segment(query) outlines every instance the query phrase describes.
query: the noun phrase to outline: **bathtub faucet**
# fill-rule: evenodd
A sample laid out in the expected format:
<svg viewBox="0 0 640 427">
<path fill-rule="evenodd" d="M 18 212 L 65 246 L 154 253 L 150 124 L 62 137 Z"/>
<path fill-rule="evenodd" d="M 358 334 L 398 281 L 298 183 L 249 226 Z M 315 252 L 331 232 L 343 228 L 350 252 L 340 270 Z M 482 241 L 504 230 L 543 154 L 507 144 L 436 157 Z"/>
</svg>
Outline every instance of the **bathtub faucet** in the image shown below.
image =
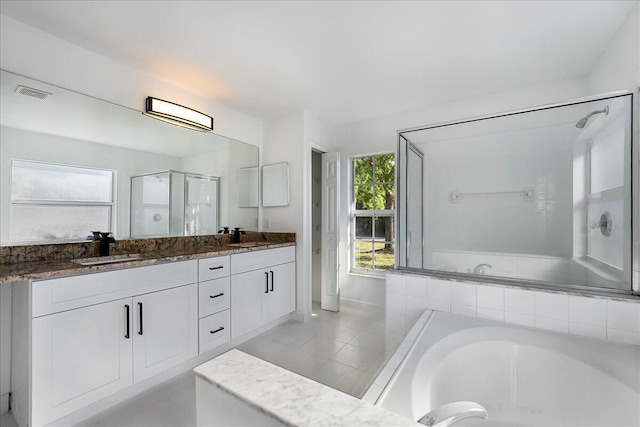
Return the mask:
<svg viewBox="0 0 640 427">
<path fill-rule="evenodd" d="M 482 275 L 485 274 L 487 268 L 490 269 L 493 267 L 491 264 L 481 263 L 476 266 L 473 271 L 474 274 L 478 274 Z"/>
<path fill-rule="evenodd" d="M 460 401 L 443 405 L 431 411 L 418 420 L 418 422 L 427 426 L 438 427 L 446 427 L 463 419 L 472 417 L 484 419 L 487 419 L 488 415 L 484 407 L 475 402 L 467 401 Z"/>
</svg>

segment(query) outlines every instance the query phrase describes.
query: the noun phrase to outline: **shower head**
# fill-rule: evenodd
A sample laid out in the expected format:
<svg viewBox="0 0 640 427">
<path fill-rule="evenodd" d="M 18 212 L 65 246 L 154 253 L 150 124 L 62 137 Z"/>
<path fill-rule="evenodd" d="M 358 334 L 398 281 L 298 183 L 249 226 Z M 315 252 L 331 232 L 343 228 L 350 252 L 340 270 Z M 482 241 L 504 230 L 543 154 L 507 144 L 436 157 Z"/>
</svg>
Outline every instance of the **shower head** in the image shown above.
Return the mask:
<svg viewBox="0 0 640 427">
<path fill-rule="evenodd" d="M 587 122 L 591 116 L 598 114 L 605 113 L 603 114 L 608 115 L 609 111 L 609 106 L 606 106 L 604 109 L 591 112 L 577 122 L 575 126 L 580 129 L 584 128 L 587 123 Z"/>
</svg>

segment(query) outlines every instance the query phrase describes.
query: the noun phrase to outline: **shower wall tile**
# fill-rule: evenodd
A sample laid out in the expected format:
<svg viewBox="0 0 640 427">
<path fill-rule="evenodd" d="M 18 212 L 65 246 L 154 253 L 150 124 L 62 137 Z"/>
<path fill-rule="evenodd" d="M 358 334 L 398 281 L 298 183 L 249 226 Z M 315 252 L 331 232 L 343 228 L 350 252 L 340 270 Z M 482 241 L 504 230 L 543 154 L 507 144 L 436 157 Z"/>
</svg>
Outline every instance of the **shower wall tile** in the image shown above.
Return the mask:
<svg viewBox="0 0 640 427">
<path fill-rule="evenodd" d="M 387 293 L 386 310 L 391 313 L 406 315 L 406 297 L 405 295 L 389 293 L 388 295 Z"/>
<path fill-rule="evenodd" d="M 387 332 L 405 335 L 414 325 L 418 316 L 427 309 L 492 320 L 590 338 L 640 346 L 640 301 L 625 301 L 603 297 L 591 297 L 552 292 L 535 291 L 500 285 L 454 281 L 447 281 L 427 276 L 413 276 L 388 272 L 387 277 L 388 284 L 386 313 L 387 319 Z M 426 319 L 424 315 L 419 319 Z"/>
<path fill-rule="evenodd" d="M 406 296 L 406 316 L 415 317 L 420 317 L 425 307 L 426 302 L 426 298 L 418 298 L 411 296 Z"/>
<path fill-rule="evenodd" d="M 407 276 L 406 281 L 406 295 L 409 296 L 426 299 L 427 297 L 427 288 L 428 290 L 427 282 L 423 278 Z"/>
<path fill-rule="evenodd" d="M 535 312 L 534 308 L 535 306 L 535 298 L 534 292 L 520 289 L 505 289 L 505 311 L 507 312 L 528 315 L 533 316 Z"/>
<path fill-rule="evenodd" d="M 607 321 L 606 301 L 602 299 L 576 296 L 569 296 L 569 321 L 574 322 L 591 325 L 606 327 Z"/>
<path fill-rule="evenodd" d="M 386 292 L 388 293 L 404 295 L 406 294 L 406 283 L 409 278 L 405 276 L 392 274 L 387 276 L 386 285 Z"/>
<path fill-rule="evenodd" d="M 640 332 L 640 304 L 634 303 L 630 303 L 619 301 L 609 300 L 607 303 L 607 326 L 611 328 L 635 332 Z"/>
<path fill-rule="evenodd" d="M 453 282 L 443 280 L 435 279 L 428 279 L 428 300 L 430 301 L 443 302 L 449 304 L 451 301 L 451 283 Z"/>
<path fill-rule="evenodd" d="M 568 321 L 568 296 L 564 294 L 558 294 L 543 292 L 535 292 L 535 313 L 536 319 L 540 317 L 557 320 Z"/>
<path fill-rule="evenodd" d="M 477 290 L 477 308 L 484 308 L 494 310 L 504 311 L 504 288 L 498 287 L 478 285 Z"/>
<path fill-rule="evenodd" d="M 385 315 L 385 319 L 386 331 L 388 333 L 392 333 L 405 334 L 405 320 L 406 316 L 403 314 L 398 314 L 390 313 L 388 310 Z"/>
<path fill-rule="evenodd" d="M 473 306 L 475 307 L 477 303 L 476 298 L 476 285 L 459 282 L 451 282 L 451 300 L 452 304 L 462 305 Z"/>
</svg>

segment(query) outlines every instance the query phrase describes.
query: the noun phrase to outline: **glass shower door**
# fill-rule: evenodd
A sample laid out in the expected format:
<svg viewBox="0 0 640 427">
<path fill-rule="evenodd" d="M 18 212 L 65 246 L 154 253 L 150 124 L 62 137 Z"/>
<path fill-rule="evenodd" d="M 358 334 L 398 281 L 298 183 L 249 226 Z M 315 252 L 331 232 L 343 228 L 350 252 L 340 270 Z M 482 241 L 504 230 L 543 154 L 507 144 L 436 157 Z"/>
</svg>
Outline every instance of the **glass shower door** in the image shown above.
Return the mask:
<svg viewBox="0 0 640 427">
<path fill-rule="evenodd" d="M 184 210 L 185 214 L 184 231 L 184 236 L 196 235 L 215 234 L 218 229 L 218 203 L 219 191 L 217 178 L 194 175 L 187 174 L 185 184 L 186 193 L 184 198 L 185 202 Z"/>
</svg>

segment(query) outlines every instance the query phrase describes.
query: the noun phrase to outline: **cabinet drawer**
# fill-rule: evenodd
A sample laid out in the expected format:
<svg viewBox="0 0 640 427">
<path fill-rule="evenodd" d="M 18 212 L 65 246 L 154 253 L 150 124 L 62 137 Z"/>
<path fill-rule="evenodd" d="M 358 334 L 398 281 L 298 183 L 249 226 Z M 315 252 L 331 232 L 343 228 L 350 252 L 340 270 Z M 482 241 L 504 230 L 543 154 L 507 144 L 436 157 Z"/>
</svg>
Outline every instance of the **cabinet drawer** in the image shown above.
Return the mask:
<svg viewBox="0 0 640 427">
<path fill-rule="evenodd" d="M 210 315 L 230 308 L 230 277 L 225 277 L 223 278 L 199 283 L 199 317 L 202 318 Z"/>
<path fill-rule="evenodd" d="M 212 349 L 230 340 L 230 310 L 225 310 L 225 311 L 200 319 L 199 324 L 199 343 L 200 353 L 203 353 Z"/>
<path fill-rule="evenodd" d="M 201 259 L 198 260 L 198 280 L 201 282 L 228 276 L 230 275 L 230 257 L 228 255 L 224 256 Z"/>
<path fill-rule="evenodd" d="M 279 248 L 262 250 L 239 254 L 233 254 L 231 257 L 231 274 L 237 274 L 255 270 L 262 269 L 272 266 L 295 261 L 295 246 L 290 246 Z"/>
<path fill-rule="evenodd" d="M 34 281 L 32 287 L 32 316 L 35 317 L 132 296 L 158 291 L 197 282 L 197 260 L 192 260 L 139 267 L 46 280 Z"/>
</svg>

